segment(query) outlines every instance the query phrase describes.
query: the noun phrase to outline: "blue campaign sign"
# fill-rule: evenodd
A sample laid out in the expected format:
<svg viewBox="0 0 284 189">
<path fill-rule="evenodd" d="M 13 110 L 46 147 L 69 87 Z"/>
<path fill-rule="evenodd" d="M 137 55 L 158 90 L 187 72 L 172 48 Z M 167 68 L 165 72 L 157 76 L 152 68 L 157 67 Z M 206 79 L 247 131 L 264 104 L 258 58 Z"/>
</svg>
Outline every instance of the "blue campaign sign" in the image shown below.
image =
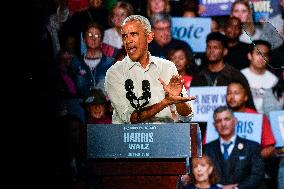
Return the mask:
<svg viewBox="0 0 284 189">
<path fill-rule="evenodd" d="M 204 52 L 206 47 L 206 39 L 207 35 L 211 32 L 211 18 L 193 18 L 179 17 L 176 17 L 172 18 L 172 33 L 175 38 L 182 40 L 188 43 L 192 48 L 194 52 Z"/>
<path fill-rule="evenodd" d="M 257 142 L 260 144 L 261 140 L 262 126 L 263 114 L 245 113 L 235 112 L 234 114 L 238 121 L 235 130 L 238 136 Z M 206 143 L 208 143 L 218 138 L 218 133 L 217 133 L 213 124 L 214 120 L 213 119 L 213 113 L 212 113 L 207 123 L 206 136 Z"/>
<path fill-rule="evenodd" d="M 272 129 L 274 136 L 276 140 L 276 147 L 283 147 L 284 145 L 284 110 L 280 111 L 273 111 L 269 113 L 269 116 Z"/>
<path fill-rule="evenodd" d="M 255 22 L 259 22 L 261 20 L 268 20 L 270 16 L 274 11 L 270 0 L 253 0 L 249 1 L 251 2 L 253 8 L 253 12 L 254 20 Z"/>
<path fill-rule="evenodd" d="M 192 121 L 203 122 L 207 122 L 212 113 L 216 108 L 217 107 L 222 105 L 226 105 L 226 91 L 227 87 L 225 86 L 219 86 L 217 87 L 190 87 L 188 92 L 189 96 L 194 96 L 197 98 L 192 102 L 194 113 L 194 117 L 193 115 Z"/>
<path fill-rule="evenodd" d="M 199 0 L 200 5 L 206 6 L 205 7 L 205 11 L 200 15 L 203 16 L 214 16 L 229 15 L 231 10 L 232 3 L 236 1 L 234 0 Z"/>
</svg>

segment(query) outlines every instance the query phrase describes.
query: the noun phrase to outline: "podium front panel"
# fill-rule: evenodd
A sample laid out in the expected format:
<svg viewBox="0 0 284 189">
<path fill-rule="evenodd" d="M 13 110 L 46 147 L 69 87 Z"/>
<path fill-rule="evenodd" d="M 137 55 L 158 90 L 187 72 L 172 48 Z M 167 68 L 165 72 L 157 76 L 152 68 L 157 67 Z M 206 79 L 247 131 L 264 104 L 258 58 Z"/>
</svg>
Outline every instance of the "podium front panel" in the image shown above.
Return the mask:
<svg viewBox="0 0 284 189">
<path fill-rule="evenodd" d="M 170 124 L 114 124 L 110 125 L 102 124 L 89 124 L 87 127 L 87 157 L 92 159 L 93 158 L 187 158 L 191 156 L 190 151 L 190 123 L 172 123 Z"/>
</svg>

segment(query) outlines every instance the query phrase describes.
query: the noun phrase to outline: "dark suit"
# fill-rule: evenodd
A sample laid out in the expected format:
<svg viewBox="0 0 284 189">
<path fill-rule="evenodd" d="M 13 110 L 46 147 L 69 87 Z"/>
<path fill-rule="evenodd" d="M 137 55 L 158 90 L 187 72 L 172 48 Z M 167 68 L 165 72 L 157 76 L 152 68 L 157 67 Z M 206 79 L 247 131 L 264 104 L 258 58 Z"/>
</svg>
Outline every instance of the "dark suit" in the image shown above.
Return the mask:
<svg viewBox="0 0 284 189">
<path fill-rule="evenodd" d="M 205 145 L 205 152 L 213 161 L 216 167 L 217 173 L 219 177 L 219 183 L 223 185 L 234 184 L 238 184 L 238 189 L 256 189 L 260 185 L 261 181 L 264 177 L 264 164 L 262 159 L 260 155 L 260 146 L 258 143 L 241 138 L 237 136 L 235 145 L 232 152 L 229 157 L 225 162 L 223 155 L 221 151 L 219 139 L 211 142 Z M 238 145 L 241 143 L 244 145 Z M 241 146 L 243 146 L 242 150 Z"/>
</svg>

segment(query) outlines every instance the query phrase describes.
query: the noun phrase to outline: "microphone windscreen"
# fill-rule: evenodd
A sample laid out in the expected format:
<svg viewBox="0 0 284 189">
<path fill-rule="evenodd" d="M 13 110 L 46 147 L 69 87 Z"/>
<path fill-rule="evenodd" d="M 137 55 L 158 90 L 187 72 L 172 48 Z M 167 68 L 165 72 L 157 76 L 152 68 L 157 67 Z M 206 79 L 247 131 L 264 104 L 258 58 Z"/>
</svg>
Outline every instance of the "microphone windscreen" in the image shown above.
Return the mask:
<svg viewBox="0 0 284 189">
<path fill-rule="evenodd" d="M 142 87 L 143 91 L 150 91 L 150 82 L 147 80 L 143 80 L 142 83 Z"/>
<path fill-rule="evenodd" d="M 134 89 L 133 82 L 131 79 L 127 79 L 125 82 L 125 89 L 128 91 Z"/>
</svg>

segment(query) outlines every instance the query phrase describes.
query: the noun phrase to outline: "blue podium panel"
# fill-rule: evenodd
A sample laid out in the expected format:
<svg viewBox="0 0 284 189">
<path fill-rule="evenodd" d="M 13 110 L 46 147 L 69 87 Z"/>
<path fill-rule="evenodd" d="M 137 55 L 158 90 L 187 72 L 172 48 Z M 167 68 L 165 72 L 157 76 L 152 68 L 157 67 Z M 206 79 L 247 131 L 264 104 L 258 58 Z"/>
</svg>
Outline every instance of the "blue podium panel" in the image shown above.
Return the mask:
<svg viewBox="0 0 284 189">
<path fill-rule="evenodd" d="M 90 158 L 187 158 L 191 157 L 190 140 L 190 123 L 172 123 L 168 124 L 111 124 L 113 125 L 105 124 L 89 124 L 87 127 L 87 157 Z M 197 132 L 197 139 L 201 142 L 200 132 Z M 196 127 L 199 129 L 196 123 Z M 200 146 L 196 147 L 200 149 Z"/>
</svg>

